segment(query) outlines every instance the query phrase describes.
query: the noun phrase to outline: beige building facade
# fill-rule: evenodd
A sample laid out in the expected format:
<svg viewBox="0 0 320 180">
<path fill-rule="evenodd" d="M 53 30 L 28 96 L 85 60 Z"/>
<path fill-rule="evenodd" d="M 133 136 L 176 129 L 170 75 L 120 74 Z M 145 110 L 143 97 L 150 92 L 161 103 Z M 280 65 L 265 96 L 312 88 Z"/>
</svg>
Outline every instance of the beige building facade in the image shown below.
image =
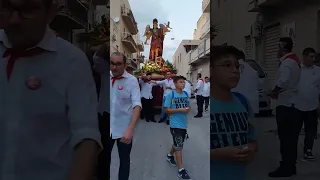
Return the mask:
<svg viewBox="0 0 320 180">
<path fill-rule="evenodd" d="M 144 46 L 139 36 L 137 23 L 132 12 L 130 5 L 128 0 L 110 0 L 110 19 L 111 17 L 110 24 L 110 52 L 112 53 L 118 51 L 124 53 L 128 59 L 127 64 L 128 62 L 128 67 L 127 72 L 132 73 L 140 68 L 140 63 L 143 63 L 144 59 L 141 54 L 144 50 Z"/>
<path fill-rule="evenodd" d="M 180 75 L 186 77 L 189 81 L 190 79 L 190 71 L 189 73 L 190 66 L 187 57 L 188 53 L 193 50 L 197 48 L 201 41 L 199 40 L 182 40 L 180 44 L 177 49 L 172 58 L 172 61 L 174 66 L 177 70 L 177 75 Z"/>
<path fill-rule="evenodd" d="M 319 10 L 320 1 L 312 0 L 307 2 L 296 0 L 289 1 L 283 0 L 245 0 L 241 1 L 237 0 L 216 0 L 211 3 L 211 23 L 220 25 L 219 33 L 212 42 L 216 45 L 220 45 L 225 44 L 232 45 L 244 51 L 248 59 L 256 60 L 261 66 L 267 74 L 267 79 L 264 84 L 266 89 L 272 88 L 275 78 L 279 63 L 277 55 L 278 41 L 280 37 L 291 37 L 294 41 L 294 47 L 293 51 L 300 57 L 304 48 L 308 47 L 312 47 L 319 51 L 320 49 L 320 15 Z"/>
</svg>

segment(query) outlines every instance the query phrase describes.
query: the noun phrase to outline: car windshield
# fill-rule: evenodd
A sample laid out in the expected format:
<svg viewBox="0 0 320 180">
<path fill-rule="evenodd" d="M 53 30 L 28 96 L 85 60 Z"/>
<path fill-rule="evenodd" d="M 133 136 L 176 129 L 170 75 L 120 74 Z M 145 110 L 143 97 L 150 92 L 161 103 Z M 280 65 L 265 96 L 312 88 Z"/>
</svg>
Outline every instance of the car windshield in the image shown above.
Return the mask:
<svg viewBox="0 0 320 180">
<path fill-rule="evenodd" d="M 246 61 L 252 68 L 258 72 L 259 78 L 265 78 L 266 76 L 266 75 L 260 66 L 253 60 L 246 60 Z"/>
</svg>

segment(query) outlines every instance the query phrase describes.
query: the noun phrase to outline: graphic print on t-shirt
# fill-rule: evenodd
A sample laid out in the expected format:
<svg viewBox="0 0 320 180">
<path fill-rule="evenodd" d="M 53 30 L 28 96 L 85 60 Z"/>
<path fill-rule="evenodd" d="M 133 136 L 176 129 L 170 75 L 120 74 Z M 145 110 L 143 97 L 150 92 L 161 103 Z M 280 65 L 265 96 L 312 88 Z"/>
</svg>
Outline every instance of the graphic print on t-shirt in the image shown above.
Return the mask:
<svg viewBox="0 0 320 180">
<path fill-rule="evenodd" d="M 248 129 L 248 113 L 246 112 L 216 112 L 210 114 L 211 118 L 210 130 L 211 134 L 211 149 L 220 148 L 230 146 L 239 146 L 247 144 L 248 140 L 247 141 Z"/>
</svg>

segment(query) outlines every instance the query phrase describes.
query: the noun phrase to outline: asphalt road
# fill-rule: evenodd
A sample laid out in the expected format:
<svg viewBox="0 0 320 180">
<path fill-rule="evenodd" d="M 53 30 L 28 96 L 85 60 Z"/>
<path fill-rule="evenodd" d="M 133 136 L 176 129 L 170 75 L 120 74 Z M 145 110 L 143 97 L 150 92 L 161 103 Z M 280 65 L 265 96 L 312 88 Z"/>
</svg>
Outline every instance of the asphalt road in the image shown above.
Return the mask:
<svg viewBox="0 0 320 180">
<path fill-rule="evenodd" d="M 172 144 L 172 138 L 168 126 L 164 123 L 160 123 L 147 122 L 141 119 L 135 131 L 131 156 L 131 165 L 130 180 L 179 180 L 177 172 L 177 167 L 173 167 L 166 161 L 166 156 Z M 193 180 L 210 180 L 209 169 L 210 169 L 209 162 L 209 130 L 210 132 L 209 123 L 209 112 L 205 113 L 203 118 L 198 119 L 192 118 L 196 113 L 196 106 L 193 98 L 192 109 L 188 115 L 189 119 L 188 131 L 189 137 L 185 144 L 183 152 L 183 164 Z M 110 180 L 117 180 L 119 162 L 117 149 L 115 144 L 112 154 L 112 161 L 110 169 L 111 175 Z M 160 116 L 156 116 L 157 121 Z"/>
<path fill-rule="evenodd" d="M 134 137 L 133 147 L 131 155 L 131 175 L 130 180 L 178 180 L 177 172 L 177 168 L 169 165 L 165 158 L 172 143 L 169 127 L 163 123 L 159 124 L 150 122 L 148 123 L 141 119 L 136 130 Z M 183 152 L 183 162 L 186 168 L 190 173 L 192 180 L 210 180 L 209 170 L 210 168 L 209 159 L 209 113 L 205 113 L 204 117 L 200 119 L 193 118 L 196 112 L 196 106 L 194 102 L 192 110 L 189 114 L 189 124 L 188 133 L 190 137 L 185 144 Z M 247 167 L 247 180 L 270 180 L 273 178 L 268 178 L 267 173 L 278 167 L 280 158 L 279 147 L 279 141 L 277 135 L 274 131 L 276 130 L 275 117 L 261 117 L 256 119 L 255 124 L 258 131 L 259 149 L 254 161 Z M 314 155 L 318 160 L 311 162 L 304 162 L 300 160 L 302 157 L 303 142 L 304 136 L 301 134 L 299 142 L 299 159 L 297 165 L 297 175 L 290 178 L 276 178 L 283 180 L 320 180 L 320 139 L 315 141 L 314 150 Z M 119 164 L 117 150 L 115 145 L 112 153 L 111 174 L 110 180 L 117 180 L 117 176 Z"/>
</svg>

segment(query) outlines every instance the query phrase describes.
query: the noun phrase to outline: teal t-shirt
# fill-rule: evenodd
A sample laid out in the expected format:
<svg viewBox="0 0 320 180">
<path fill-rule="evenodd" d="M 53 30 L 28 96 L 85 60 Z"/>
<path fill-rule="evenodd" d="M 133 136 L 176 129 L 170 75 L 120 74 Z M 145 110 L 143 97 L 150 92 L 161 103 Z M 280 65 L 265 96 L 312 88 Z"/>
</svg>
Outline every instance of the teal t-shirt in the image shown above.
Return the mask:
<svg viewBox="0 0 320 180">
<path fill-rule="evenodd" d="M 164 107 L 174 109 L 190 107 L 188 106 L 190 105 L 188 96 L 186 92 L 178 93 L 174 90 L 172 90 L 172 93 L 168 93 L 165 100 Z M 170 126 L 171 128 L 175 128 L 186 129 L 187 127 L 187 114 L 185 113 L 174 113 L 169 116 Z"/>
<path fill-rule="evenodd" d="M 252 120 L 254 119 L 254 115 L 252 112 L 250 105 L 244 97 L 245 105 L 237 96 L 233 95 L 233 100 L 230 102 L 223 102 L 210 98 L 210 117 L 211 121 L 210 126 L 210 145 L 211 149 L 221 148 L 231 146 L 239 146 L 239 147 L 247 145 L 251 141 L 256 140 L 255 130 L 252 124 Z M 210 164 L 210 172 L 211 180 L 245 180 L 245 173 L 246 163 L 213 160 Z"/>
</svg>

